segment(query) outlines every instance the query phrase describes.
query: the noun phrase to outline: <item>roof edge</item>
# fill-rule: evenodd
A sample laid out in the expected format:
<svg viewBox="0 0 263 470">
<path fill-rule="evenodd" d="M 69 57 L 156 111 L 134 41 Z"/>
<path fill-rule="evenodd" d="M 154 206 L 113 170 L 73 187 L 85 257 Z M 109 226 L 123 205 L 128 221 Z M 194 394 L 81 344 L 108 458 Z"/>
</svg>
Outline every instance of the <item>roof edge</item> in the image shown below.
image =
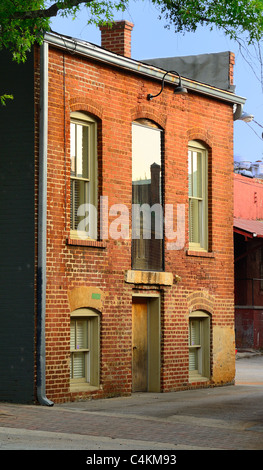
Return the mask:
<svg viewBox="0 0 263 470">
<path fill-rule="evenodd" d="M 106 64 L 118 67 L 122 69 L 154 79 L 162 81 L 163 75 L 166 71 L 157 67 L 148 65 L 142 62 L 116 54 L 91 43 L 79 40 L 75 38 L 53 32 L 49 32 L 44 34 L 44 41 L 51 45 L 74 53 L 82 55 Z M 187 78 L 181 77 L 183 86 L 194 92 L 215 98 L 234 105 L 242 106 L 246 103 L 246 98 L 237 95 L 232 92 L 219 89 Z M 166 81 L 172 83 L 177 83 L 178 79 L 176 77 L 167 75 Z"/>
</svg>

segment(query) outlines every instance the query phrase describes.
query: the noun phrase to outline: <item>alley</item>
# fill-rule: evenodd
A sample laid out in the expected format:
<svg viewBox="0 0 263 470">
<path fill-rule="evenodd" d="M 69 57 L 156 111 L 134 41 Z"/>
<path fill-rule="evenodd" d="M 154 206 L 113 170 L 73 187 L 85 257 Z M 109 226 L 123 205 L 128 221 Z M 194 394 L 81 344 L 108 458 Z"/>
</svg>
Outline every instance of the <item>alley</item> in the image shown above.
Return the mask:
<svg viewBox="0 0 263 470">
<path fill-rule="evenodd" d="M 52 407 L 15 405 L 1 403 L 0 408 L 0 449 L 47 450 L 119 450 L 153 450 L 157 451 L 196 450 L 263 450 L 263 355 L 248 358 L 244 357 L 237 359 L 237 385 L 164 394 L 135 393 L 130 397 L 119 397 L 101 400 L 94 400 L 56 405 Z"/>
</svg>

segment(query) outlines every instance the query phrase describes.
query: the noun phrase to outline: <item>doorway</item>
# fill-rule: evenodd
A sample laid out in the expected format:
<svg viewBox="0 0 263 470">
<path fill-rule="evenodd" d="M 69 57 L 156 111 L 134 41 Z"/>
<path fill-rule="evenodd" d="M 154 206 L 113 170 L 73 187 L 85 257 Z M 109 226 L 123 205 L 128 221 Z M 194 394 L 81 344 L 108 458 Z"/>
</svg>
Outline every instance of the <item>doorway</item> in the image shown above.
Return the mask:
<svg viewBox="0 0 263 470">
<path fill-rule="evenodd" d="M 133 297 L 132 310 L 132 392 L 160 392 L 160 301 L 159 297 L 139 297 Z"/>
</svg>

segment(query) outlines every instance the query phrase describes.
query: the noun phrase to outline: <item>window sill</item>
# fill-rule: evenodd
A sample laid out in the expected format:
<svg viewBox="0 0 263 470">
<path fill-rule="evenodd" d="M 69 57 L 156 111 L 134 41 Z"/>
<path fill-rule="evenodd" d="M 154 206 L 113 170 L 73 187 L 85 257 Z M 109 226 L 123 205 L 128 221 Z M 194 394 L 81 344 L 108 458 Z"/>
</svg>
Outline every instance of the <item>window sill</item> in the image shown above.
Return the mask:
<svg viewBox="0 0 263 470">
<path fill-rule="evenodd" d="M 192 374 L 194 375 L 189 375 L 189 383 L 193 383 L 208 382 L 211 380 L 207 377 L 202 376 L 198 374 Z"/>
<path fill-rule="evenodd" d="M 190 249 L 186 251 L 186 253 L 188 256 L 199 257 L 210 258 L 214 258 L 215 256 L 213 252 L 199 251 Z"/>
<path fill-rule="evenodd" d="M 90 392 L 98 390 L 100 388 L 97 386 L 93 386 L 89 384 L 85 383 L 81 383 L 77 384 L 78 383 L 74 384 L 70 384 L 70 392 L 86 392 L 90 391 Z"/>
<path fill-rule="evenodd" d="M 107 246 L 105 241 L 99 241 L 95 240 L 85 239 L 74 238 L 68 237 L 67 240 L 67 245 L 76 246 L 85 246 L 89 247 L 100 248 L 105 249 L 106 247 Z"/>
</svg>

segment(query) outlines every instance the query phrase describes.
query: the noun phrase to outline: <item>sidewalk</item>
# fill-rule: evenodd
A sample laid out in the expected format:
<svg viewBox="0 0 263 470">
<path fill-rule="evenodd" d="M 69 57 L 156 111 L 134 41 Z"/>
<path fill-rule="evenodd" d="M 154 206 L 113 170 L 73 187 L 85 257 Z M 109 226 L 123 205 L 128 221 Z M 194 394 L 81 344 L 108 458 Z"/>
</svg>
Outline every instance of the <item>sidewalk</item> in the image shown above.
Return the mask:
<svg viewBox="0 0 263 470">
<path fill-rule="evenodd" d="M 190 450 L 194 449 L 215 450 L 263 450 L 263 387 L 229 386 L 217 388 L 162 394 L 135 394 L 127 398 L 114 398 L 106 400 L 73 403 L 51 407 L 0 404 L 0 449 L 7 448 L 18 448 L 21 441 L 23 449 L 99 449 L 159 449 Z M 12 446 L 8 447 L 8 440 Z"/>
<path fill-rule="evenodd" d="M 30 450 L 34 449 L 79 450 L 91 451 L 96 450 L 149 450 L 153 451 L 202 450 L 263 450 L 263 387 L 259 382 L 252 385 L 234 385 L 205 389 L 183 391 L 164 394 L 146 393 L 136 393 L 129 397 L 123 397 L 63 404 L 50 407 L 8 404 L 0 403 L 0 449 L 17 449 Z M 253 361 L 263 369 L 263 356 L 248 359 L 252 367 Z M 242 364 L 242 358 L 236 364 Z"/>
</svg>

